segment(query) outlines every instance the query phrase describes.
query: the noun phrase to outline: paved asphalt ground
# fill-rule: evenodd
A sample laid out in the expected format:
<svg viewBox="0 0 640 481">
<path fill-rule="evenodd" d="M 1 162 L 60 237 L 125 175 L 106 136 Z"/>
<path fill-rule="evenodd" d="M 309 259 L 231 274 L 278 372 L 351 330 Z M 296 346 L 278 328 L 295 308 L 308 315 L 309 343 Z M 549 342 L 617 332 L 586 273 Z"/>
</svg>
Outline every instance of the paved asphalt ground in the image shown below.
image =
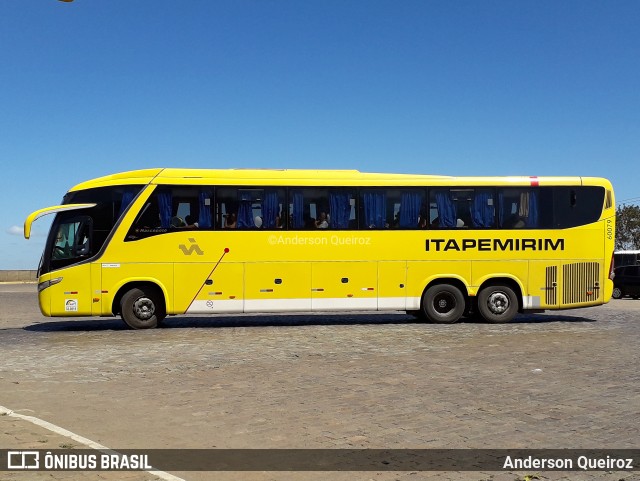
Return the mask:
<svg viewBox="0 0 640 481">
<path fill-rule="evenodd" d="M 39 314 L 34 284 L 1 284 L 0 289 L 0 405 L 14 412 L 41 419 L 113 449 L 192 448 L 579 448 L 609 449 L 638 448 L 640 436 L 640 377 L 639 373 L 640 301 L 625 299 L 595 308 L 522 316 L 506 326 L 467 322 L 451 325 L 422 324 L 403 314 L 354 314 L 263 316 L 172 317 L 165 328 L 147 331 L 127 331 L 120 319 L 46 319 Z M 530 479 L 627 481 L 640 479 L 640 472 L 564 472 L 515 470 L 511 472 L 171 472 L 183 480 L 423 480 L 510 481 Z M 32 449 L 85 448 L 80 442 L 12 415 L 0 415 L 0 449 Z M 148 472 L 0 472 L 0 480 L 166 480 Z"/>
</svg>

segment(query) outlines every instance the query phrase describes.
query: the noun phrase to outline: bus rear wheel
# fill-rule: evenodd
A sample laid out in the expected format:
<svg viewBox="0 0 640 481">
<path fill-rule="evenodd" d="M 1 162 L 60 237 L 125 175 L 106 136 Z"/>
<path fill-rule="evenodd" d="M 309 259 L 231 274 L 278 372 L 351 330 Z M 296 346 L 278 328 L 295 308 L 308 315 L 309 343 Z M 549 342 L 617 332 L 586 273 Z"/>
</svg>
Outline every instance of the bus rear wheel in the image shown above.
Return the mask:
<svg viewBox="0 0 640 481">
<path fill-rule="evenodd" d="M 143 329 L 156 328 L 166 315 L 163 300 L 160 294 L 154 289 L 148 287 L 131 289 L 124 294 L 121 300 L 121 315 L 125 323 L 132 329 Z"/>
<path fill-rule="evenodd" d="M 422 309 L 427 319 L 435 323 L 442 323 L 451 324 L 457 322 L 465 311 L 465 300 L 461 290 L 452 285 L 446 284 L 438 284 L 428 288 L 423 295 L 422 304 Z"/>
<path fill-rule="evenodd" d="M 496 285 L 483 288 L 478 295 L 478 309 L 481 315 L 487 322 L 496 323 L 505 323 L 509 322 L 514 318 L 518 311 L 518 300 L 517 296 L 513 290 L 507 286 Z"/>
<path fill-rule="evenodd" d="M 613 290 L 612 297 L 615 299 L 619 299 L 623 297 L 623 295 L 622 291 L 619 287 L 615 287 Z"/>
</svg>

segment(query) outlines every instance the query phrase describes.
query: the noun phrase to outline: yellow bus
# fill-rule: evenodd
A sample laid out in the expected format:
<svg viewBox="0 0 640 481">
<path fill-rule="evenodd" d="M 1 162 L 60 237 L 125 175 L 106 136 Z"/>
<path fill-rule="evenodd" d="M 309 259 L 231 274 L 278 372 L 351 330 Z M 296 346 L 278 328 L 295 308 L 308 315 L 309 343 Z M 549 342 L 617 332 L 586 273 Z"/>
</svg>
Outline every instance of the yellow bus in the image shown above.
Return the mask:
<svg viewBox="0 0 640 481">
<path fill-rule="evenodd" d="M 156 327 L 167 315 L 217 313 L 359 310 L 400 310 L 435 323 L 454 323 L 464 315 L 478 314 L 488 322 L 508 322 L 519 312 L 594 306 L 609 302 L 613 288 L 611 277 L 615 230 L 614 194 L 610 182 L 601 178 L 575 177 L 459 177 L 366 173 L 350 170 L 233 170 L 152 169 L 120 173 L 84 182 L 69 190 L 61 204 L 34 212 L 25 220 L 24 235 L 29 238 L 33 221 L 44 214 L 55 214 L 39 269 L 39 307 L 45 316 L 120 316 L 133 329 Z"/>
</svg>

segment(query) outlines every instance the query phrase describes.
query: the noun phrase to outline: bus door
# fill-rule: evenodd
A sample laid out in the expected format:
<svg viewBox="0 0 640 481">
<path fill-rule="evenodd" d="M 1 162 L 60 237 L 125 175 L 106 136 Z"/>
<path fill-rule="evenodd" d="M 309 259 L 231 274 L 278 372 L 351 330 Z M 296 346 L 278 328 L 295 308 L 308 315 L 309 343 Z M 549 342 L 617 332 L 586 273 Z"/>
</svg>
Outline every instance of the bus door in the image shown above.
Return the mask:
<svg viewBox="0 0 640 481">
<path fill-rule="evenodd" d="M 92 296 L 92 316 L 101 316 L 103 313 L 102 300 L 103 296 L 102 291 L 102 268 L 100 263 L 95 262 L 90 264 L 91 274 L 91 283 L 93 295 Z"/>
<path fill-rule="evenodd" d="M 94 295 L 95 290 L 100 289 L 99 285 L 100 277 L 94 278 L 92 274 L 92 264 L 87 260 L 91 258 L 93 251 L 92 239 L 93 233 L 93 223 L 90 216 L 69 213 L 65 216 L 57 217 L 54 225 L 55 235 L 48 258 L 52 267 L 59 267 L 59 270 L 53 270 L 47 274 L 52 279 L 60 278 L 59 282 L 54 284 L 45 291 L 50 299 L 50 316 L 82 316 L 100 313 L 100 295 Z M 45 298 L 40 301 L 46 303 Z"/>
<path fill-rule="evenodd" d="M 313 262 L 312 267 L 312 284 L 311 288 L 312 310 L 377 310 L 377 262 L 363 262 Z"/>
</svg>

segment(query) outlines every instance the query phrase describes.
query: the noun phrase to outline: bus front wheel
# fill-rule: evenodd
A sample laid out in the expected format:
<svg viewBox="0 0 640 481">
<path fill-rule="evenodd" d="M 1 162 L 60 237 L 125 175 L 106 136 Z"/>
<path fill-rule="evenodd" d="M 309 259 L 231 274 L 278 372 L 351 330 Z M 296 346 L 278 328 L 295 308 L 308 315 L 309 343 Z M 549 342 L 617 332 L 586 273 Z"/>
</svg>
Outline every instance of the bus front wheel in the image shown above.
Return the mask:
<svg viewBox="0 0 640 481">
<path fill-rule="evenodd" d="M 504 323 L 509 322 L 514 318 L 518 311 L 518 298 L 514 291 L 510 288 L 505 286 L 496 285 L 486 287 L 479 292 L 478 299 L 478 309 L 481 315 L 487 322 L 496 323 Z"/>
<path fill-rule="evenodd" d="M 446 284 L 438 284 L 428 288 L 423 295 L 422 304 L 423 311 L 428 320 L 435 323 L 444 323 L 449 324 L 457 322 L 465 311 L 465 300 L 461 290 L 452 285 Z"/>
<path fill-rule="evenodd" d="M 121 300 L 121 315 L 125 323 L 132 329 L 142 329 L 155 328 L 164 319 L 165 315 L 164 303 L 160 295 L 153 289 L 147 287 L 143 288 L 134 288 L 125 293 Z"/>
</svg>

